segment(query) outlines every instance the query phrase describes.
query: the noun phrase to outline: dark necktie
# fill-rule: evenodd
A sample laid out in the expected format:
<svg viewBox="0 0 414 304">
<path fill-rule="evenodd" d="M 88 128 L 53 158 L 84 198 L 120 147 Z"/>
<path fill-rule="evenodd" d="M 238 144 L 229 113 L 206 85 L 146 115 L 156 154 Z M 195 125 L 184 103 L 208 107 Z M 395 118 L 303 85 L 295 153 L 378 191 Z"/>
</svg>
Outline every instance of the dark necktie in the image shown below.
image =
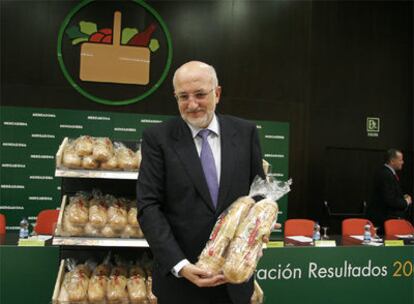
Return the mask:
<svg viewBox="0 0 414 304">
<path fill-rule="evenodd" d="M 397 181 L 399 181 L 399 176 L 395 173 L 394 175 Z"/>
<path fill-rule="evenodd" d="M 207 138 L 210 132 L 211 131 L 207 129 L 202 129 L 204 130 L 199 131 L 198 136 L 202 137 L 202 145 L 200 157 L 202 166 L 206 180 L 209 190 L 212 201 L 215 208 L 217 207 L 218 194 L 219 184 L 218 186 L 217 170 L 215 164 L 214 157 L 210 146 L 208 142 Z"/>
</svg>

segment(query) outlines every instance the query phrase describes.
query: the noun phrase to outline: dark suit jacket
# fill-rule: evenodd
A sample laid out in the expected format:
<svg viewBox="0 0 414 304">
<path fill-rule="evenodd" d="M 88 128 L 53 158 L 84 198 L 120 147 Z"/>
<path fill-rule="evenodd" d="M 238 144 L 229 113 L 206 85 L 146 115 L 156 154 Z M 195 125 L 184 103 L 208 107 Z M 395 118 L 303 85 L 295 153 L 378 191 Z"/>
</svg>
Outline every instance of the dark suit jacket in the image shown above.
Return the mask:
<svg viewBox="0 0 414 304">
<path fill-rule="evenodd" d="M 170 303 L 203 303 L 206 293 L 213 294 L 216 288 L 199 288 L 184 278 L 176 278 L 170 271 L 180 261 L 186 258 L 192 263 L 196 262 L 209 237 L 211 231 L 220 213 L 239 197 L 248 194 L 251 182 L 256 175 L 264 176 L 262 165 L 262 156 L 256 126 L 244 120 L 229 116 L 217 115 L 220 127 L 221 145 L 221 170 L 220 185 L 217 209 L 214 209 L 191 132 L 186 123 L 179 117 L 145 130 L 143 134 L 142 149 L 142 159 L 137 186 L 137 195 L 138 217 L 141 227 L 154 255 L 153 284 L 154 294 Z M 248 303 L 253 290 L 252 280 L 244 284 L 236 285 L 227 284 L 227 290 L 234 303 Z"/>
<path fill-rule="evenodd" d="M 390 169 L 386 166 L 382 166 L 375 176 L 372 200 L 368 209 L 368 213 L 370 217 L 378 227 L 382 227 L 385 220 L 392 218 L 406 218 L 408 207 L 403 195 L 399 182 Z"/>
</svg>

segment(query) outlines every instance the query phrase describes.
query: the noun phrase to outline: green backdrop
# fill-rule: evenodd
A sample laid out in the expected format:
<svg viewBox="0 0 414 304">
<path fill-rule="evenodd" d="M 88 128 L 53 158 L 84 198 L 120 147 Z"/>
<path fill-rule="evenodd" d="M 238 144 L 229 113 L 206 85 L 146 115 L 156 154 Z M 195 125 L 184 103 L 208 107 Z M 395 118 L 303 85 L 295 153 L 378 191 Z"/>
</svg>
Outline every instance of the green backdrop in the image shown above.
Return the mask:
<svg viewBox="0 0 414 304">
<path fill-rule="evenodd" d="M 74 138 L 81 135 L 106 136 L 114 140 L 139 142 L 143 129 L 154 124 L 167 120 L 169 116 L 152 115 L 144 114 L 86 111 L 16 107 L 1 107 L 1 145 L 0 149 L 1 165 L 0 212 L 6 215 L 7 221 L 7 230 L 17 230 L 19 222 L 23 216 L 28 217 L 30 222 L 34 223 L 37 215 L 40 210 L 59 207 L 61 195 L 60 191 L 61 179 L 54 176 L 55 164 L 55 155 L 64 137 Z M 289 145 L 289 124 L 283 122 L 255 121 L 259 132 L 264 157 L 272 166 L 271 175 L 282 181 L 288 179 Z M 281 211 L 280 222 L 285 222 L 288 201 L 286 197 L 279 201 Z"/>
</svg>

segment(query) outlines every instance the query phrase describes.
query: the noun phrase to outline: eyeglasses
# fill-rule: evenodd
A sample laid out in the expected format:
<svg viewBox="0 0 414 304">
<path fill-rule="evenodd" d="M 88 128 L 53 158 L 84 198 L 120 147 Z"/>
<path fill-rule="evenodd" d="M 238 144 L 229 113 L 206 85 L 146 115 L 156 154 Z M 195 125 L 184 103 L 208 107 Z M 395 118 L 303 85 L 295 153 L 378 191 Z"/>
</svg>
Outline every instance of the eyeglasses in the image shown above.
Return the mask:
<svg viewBox="0 0 414 304">
<path fill-rule="evenodd" d="M 193 96 L 196 101 L 202 101 L 216 88 L 212 88 L 209 92 L 199 91 L 195 93 L 184 93 L 177 95 L 175 95 L 176 99 L 181 103 L 185 103 L 189 101 L 191 96 Z"/>
</svg>

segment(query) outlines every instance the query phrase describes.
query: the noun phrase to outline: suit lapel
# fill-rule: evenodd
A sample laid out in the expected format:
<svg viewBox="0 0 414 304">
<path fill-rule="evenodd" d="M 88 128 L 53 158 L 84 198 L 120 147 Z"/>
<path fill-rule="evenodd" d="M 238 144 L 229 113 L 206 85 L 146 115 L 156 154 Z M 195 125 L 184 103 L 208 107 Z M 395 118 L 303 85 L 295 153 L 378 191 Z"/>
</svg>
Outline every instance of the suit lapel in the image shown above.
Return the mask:
<svg viewBox="0 0 414 304">
<path fill-rule="evenodd" d="M 204 175 L 199 157 L 190 130 L 186 124 L 182 119 L 179 119 L 177 126 L 172 132 L 173 138 L 175 138 L 175 143 L 174 148 L 185 169 L 187 173 L 190 177 L 196 188 L 203 200 L 210 209 L 214 212 L 214 207 L 211 200 L 210 195 L 206 181 Z"/>
<path fill-rule="evenodd" d="M 236 136 L 236 131 L 233 126 L 229 124 L 228 120 L 224 117 L 217 115 L 219 122 L 220 126 L 221 146 L 221 169 L 220 184 L 218 201 L 217 210 L 220 214 L 225 208 L 226 198 L 232 182 L 235 166 L 237 162 L 237 151 Z"/>
</svg>

